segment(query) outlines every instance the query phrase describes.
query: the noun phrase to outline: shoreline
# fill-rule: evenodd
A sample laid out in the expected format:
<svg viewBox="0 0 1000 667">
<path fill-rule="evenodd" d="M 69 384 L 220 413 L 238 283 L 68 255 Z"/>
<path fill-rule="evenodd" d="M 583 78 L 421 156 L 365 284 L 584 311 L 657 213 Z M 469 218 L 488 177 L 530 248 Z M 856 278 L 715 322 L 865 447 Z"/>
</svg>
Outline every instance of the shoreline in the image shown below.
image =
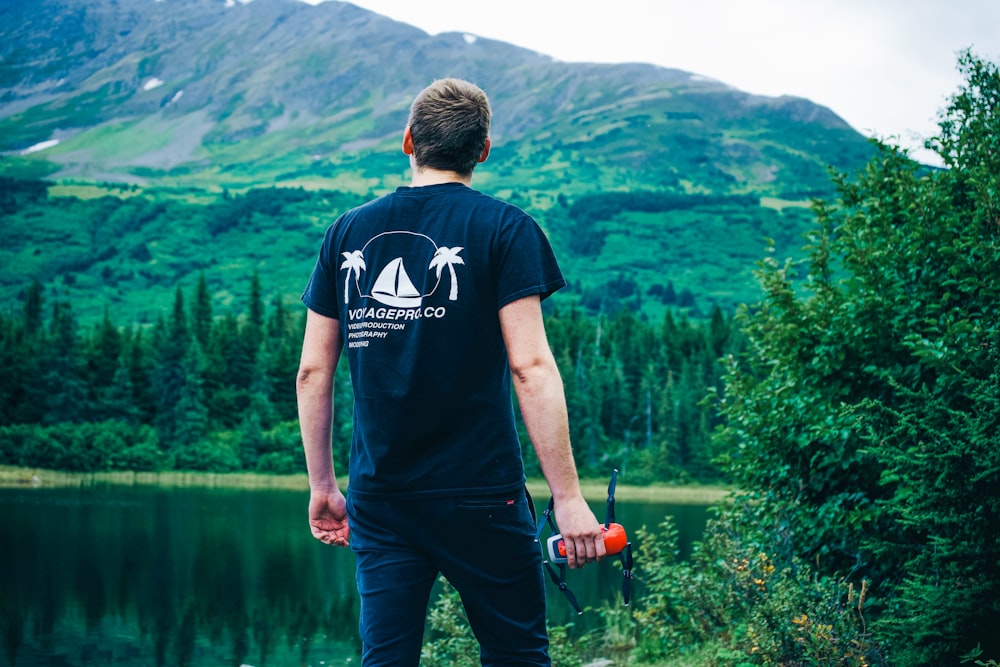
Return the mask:
<svg viewBox="0 0 1000 667">
<path fill-rule="evenodd" d="M 66 488 L 83 488 L 112 485 L 129 486 L 151 486 L 166 488 L 201 487 L 227 489 L 276 489 L 308 491 L 308 479 L 305 473 L 289 475 L 273 475 L 248 472 L 218 473 L 187 471 L 141 472 L 131 471 L 118 471 L 83 473 L 4 465 L 0 465 L 0 488 L 43 489 Z M 640 486 L 618 484 L 615 493 L 616 500 L 639 500 L 679 504 L 710 505 L 724 500 L 734 490 L 729 486 L 692 484 L 677 486 L 660 485 Z M 608 482 L 597 480 L 581 480 L 581 488 L 588 501 L 606 500 Z M 529 491 L 538 501 L 548 497 L 548 489 L 543 479 L 528 479 L 527 486 Z M 346 477 L 339 480 L 343 488 L 347 486 Z"/>
</svg>

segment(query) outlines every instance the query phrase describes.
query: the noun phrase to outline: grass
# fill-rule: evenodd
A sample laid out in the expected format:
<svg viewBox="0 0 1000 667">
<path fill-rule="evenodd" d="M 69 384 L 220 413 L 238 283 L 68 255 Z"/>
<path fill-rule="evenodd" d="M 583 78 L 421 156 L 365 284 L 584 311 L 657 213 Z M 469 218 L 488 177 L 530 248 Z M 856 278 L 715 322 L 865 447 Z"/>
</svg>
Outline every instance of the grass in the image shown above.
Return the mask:
<svg viewBox="0 0 1000 667">
<path fill-rule="evenodd" d="M 787 200 L 775 197 L 768 197 L 764 196 L 760 198 L 760 206 L 763 207 L 774 209 L 780 212 L 787 208 L 797 208 L 810 209 L 812 205 L 812 200 Z"/>
<path fill-rule="evenodd" d="M 648 486 L 637 486 L 618 484 L 615 493 L 616 500 L 638 500 L 652 502 L 699 505 L 713 504 L 722 500 L 731 492 L 733 488 L 722 485 L 704 485 L 696 484 L 677 486 L 655 484 Z M 591 500 L 602 500 L 607 498 L 608 480 L 581 480 L 581 487 L 585 497 Z M 529 492 L 540 499 L 549 492 L 543 480 L 529 480 L 528 484 Z"/>
<path fill-rule="evenodd" d="M 107 485 L 176 487 L 191 487 L 308 490 L 308 482 L 305 473 L 289 475 L 270 475 L 245 472 L 231 473 L 214 473 L 187 471 L 141 472 L 124 471 L 83 473 L 0 465 L 0 488 L 40 488 L 85 487 Z M 644 487 L 619 485 L 616 490 L 616 499 L 703 505 L 723 500 L 732 489 L 723 485 L 653 486 Z M 585 495 L 589 500 L 601 500 L 607 497 L 607 481 L 585 480 L 580 484 Z M 529 492 L 537 498 L 547 497 L 548 488 L 543 480 L 528 480 Z M 347 480 L 343 478 L 339 480 L 342 488 L 346 488 Z"/>
<path fill-rule="evenodd" d="M 305 473 L 293 475 L 267 475 L 252 473 L 214 473 L 187 471 L 143 472 L 123 471 L 83 473 L 11 466 L 0 466 L 0 487 L 11 488 L 50 488 L 83 487 L 110 485 L 138 486 L 231 488 L 262 489 L 308 489 L 308 482 Z M 341 484 L 346 484 L 346 480 L 341 480 Z"/>
<path fill-rule="evenodd" d="M 107 196 L 112 196 L 121 199 L 125 199 L 146 194 L 140 190 L 133 190 L 124 185 L 118 186 L 99 183 L 73 182 L 67 181 L 49 187 L 50 196 L 57 197 L 75 197 L 79 199 L 95 199 Z"/>
<path fill-rule="evenodd" d="M 711 667 L 718 664 L 718 646 L 713 644 L 708 644 L 710 645 L 697 647 L 685 655 L 676 657 L 666 662 L 646 663 L 641 663 L 643 667 Z"/>
</svg>

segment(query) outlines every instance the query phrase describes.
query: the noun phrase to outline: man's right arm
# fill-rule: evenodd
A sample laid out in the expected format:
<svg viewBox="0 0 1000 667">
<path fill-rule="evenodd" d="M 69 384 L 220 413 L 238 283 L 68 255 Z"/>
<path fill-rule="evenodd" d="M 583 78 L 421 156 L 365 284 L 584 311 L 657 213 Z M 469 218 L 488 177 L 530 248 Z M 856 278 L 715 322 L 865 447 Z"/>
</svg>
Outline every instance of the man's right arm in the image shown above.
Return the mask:
<svg viewBox="0 0 1000 667">
<path fill-rule="evenodd" d="M 569 567 L 579 567 L 602 558 L 606 553 L 600 526 L 582 495 L 570 444 L 567 411 L 562 381 L 545 334 L 539 297 L 535 295 L 512 302 L 498 312 L 521 414 L 554 500 L 556 520 L 566 545 Z"/>
<path fill-rule="evenodd" d="M 309 309 L 296 385 L 299 420 L 307 467 L 310 487 L 309 520 L 312 534 L 324 543 L 344 546 L 348 544 L 350 532 L 346 514 L 346 502 L 336 480 L 331 447 L 334 375 L 341 355 L 342 345 L 339 322 Z"/>
</svg>

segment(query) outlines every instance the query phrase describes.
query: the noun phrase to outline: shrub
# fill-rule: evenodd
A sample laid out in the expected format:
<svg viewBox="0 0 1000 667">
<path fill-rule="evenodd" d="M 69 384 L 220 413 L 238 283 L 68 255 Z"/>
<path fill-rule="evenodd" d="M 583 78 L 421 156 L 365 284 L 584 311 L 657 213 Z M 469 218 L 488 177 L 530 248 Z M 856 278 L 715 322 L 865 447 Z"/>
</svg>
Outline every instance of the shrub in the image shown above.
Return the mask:
<svg viewBox="0 0 1000 667">
<path fill-rule="evenodd" d="M 18 424 L 13 425 L 0 427 L 0 463 L 11 465 L 29 465 L 24 462 L 26 452 L 30 452 L 33 441 L 33 431 L 37 426 Z"/>
<path fill-rule="evenodd" d="M 158 471 L 167 467 L 167 460 L 164 452 L 160 449 L 157 435 L 155 429 L 146 425 L 136 426 L 116 421 L 117 429 L 128 429 L 129 436 L 126 440 L 125 447 L 116 453 L 112 458 L 112 468 L 120 470 L 139 471 Z"/>
<path fill-rule="evenodd" d="M 62 423 L 49 426 L 34 424 L 14 425 L 0 428 L 0 462 L 23 466 L 75 472 L 95 472 L 113 470 L 159 470 L 166 466 L 165 456 L 159 447 L 155 431 L 150 427 L 112 420 L 101 422 L 78 424 Z"/>
<path fill-rule="evenodd" d="M 262 434 L 261 454 L 255 466 L 256 472 L 276 474 L 293 474 L 305 471 L 305 459 L 298 421 L 289 421 L 280 423 Z"/>
<path fill-rule="evenodd" d="M 444 588 L 429 611 L 425 643 L 422 649 L 420 664 L 429 667 L 475 667 L 479 665 L 479 646 L 469 624 L 458 593 L 442 578 Z"/>
<path fill-rule="evenodd" d="M 187 470 L 211 472 L 230 472 L 240 470 L 241 466 L 239 456 L 229 444 L 215 440 L 200 440 L 192 444 L 183 446 L 174 451 L 174 468 L 180 470 Z"/>
<path fill-rule="evenodd" d="M 421 652 L 420 664 L 425 667 L 476 667 L 480 664 L 478 643 L 472 631 L 457 591 L 442 577 L 443 589 L 429 611 L 424 645 Z M 579 667 L 582 663 L 579 652 L 568 639 L 570 626 L 549 627 L 549 652 L 553 667 Z"/>
<path fill-rule="evenodd" d="M 705 540 L 697 546 L 690 562 L 676 563 L 676 530 L 669 521 L 662 524 L 662 532 L 656 535 L 644 528 L 637 532 L 638 549 L 637 562 L 646 590 L 636 603 L 637 645 L 634 656 L 641 661 L 659 661 L 715 645 L 716 665 L 884 665 L 883 651 L 869 631 L 865 610 L 869 587 L 867 580 L 858 585 L 819 576 L 805 563 L 771 555 L 762 543 L 746 538 L 737 509 L 730 509 L 708 524 Z"/>
<path fill-rule="evenodd" d="M 952 664 L 978 644 L 990 655 L 1000 651 L 1000 542 L 995 538 L 1000 527 L 1000 451 L 995 442 L 1000 423 L 1000 194 L 1000 68 L 966 53 L 958 61 L 966 82 L 941 115 L 939 136 L 931 141 L 947 169 L 929 170 L 896 147 L 878 143 L 876 155 L 860 174 L 837 176 L 838 200 L 815 205 L 818 227 L 809 237 L 809 260 L 795 265 L 768 259 L 759 264 L 763 301 L 739 316 L 750 341 L 743 357 L 731 359 L 721 411 L 726 423 L 718 442 L 729 448 L 728 467 L 756 515 L 785 534 L 783 548 L 834 580 L 862 575 L 872 579 L 878 603 L 870 608 L 873 622 L 901 664 Z M 803 284 L 791 281 L 795 268 L 809 272 Z"/>
</svg>

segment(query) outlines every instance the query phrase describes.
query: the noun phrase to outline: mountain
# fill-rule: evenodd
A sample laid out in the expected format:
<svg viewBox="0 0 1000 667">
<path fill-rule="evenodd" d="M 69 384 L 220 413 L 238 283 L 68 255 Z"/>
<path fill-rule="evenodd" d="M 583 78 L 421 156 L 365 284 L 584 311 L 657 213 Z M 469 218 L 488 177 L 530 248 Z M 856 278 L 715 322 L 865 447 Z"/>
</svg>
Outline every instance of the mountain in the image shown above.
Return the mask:
<svg viewBox="0 0 1000 667">
<path fill-rule="evenodd" d="M 870 155 L 868 142 L 833 112 L 802 98 L 754 96 L 694 73 L 643 64 L 607 65 L 559 62 L 546 55 L 501 42 L 458 33 L 433 35 L 338 0 L 311 5 L 294 0 L 34 0 L 0 0 L 0 176 L 44 178 L 58 184 L 49 195 L 81 194 L 81 185 L 105 182 L 143 188 L 144 196 L 195 198 L 275 185 L 370 196 L 406 183 L 407 164 L 398 149 L 412 95 L 435 78 L 457 76 L 478 82 L 489 94 L 495 113 L 492 158 L 477 170 L 475 187 L 516 201 L 539 218 L 576 272 L 579 295 L 589 288 L 611 296 L 633 281 L 640 293 L 682 285 L 727 306 L 743 298 L 697 273 L 664 277 L 664 261 L 653 251 L 674 252 L 661 231 L 697 245 L 688 223 L 708 231 L 708 245 L 687 248 L 690 260 L 710 251 L 715 233 L 741 240 L 743 257 L 760 256 L 763 236 L 795 236 L 803 221 L 789 206 L 831 192 L 826 166 L 854 170 Z M 0 303 L 11 300 L 18 280 L 52 277 L 30 274 L 45 262 L 13 262 L 34 270 L 0 272 Z M 63 251 L 27 227 L 7 236 L 46 256 Z M 583 209 L 586 202 L 603 202 L 604 220 Z M 644 197 L 620 199 L 627 193 L 658 193 L 669 198 Z M 728 234 L 733 215 L 746 233 Z M 657 242 L 635 244 L 630 230 Z M 9 244 L 2 252 L 22 252 Z"/>
<path fill-rule="evenodd" d="M 683 188 L 689 191 L 749 191 L 796 197 L 825 183 L 825 165 L 850 166 L 867 151 L 865 139 L 829 110 L 802 99 L 753 96 L 689 72 L 639 64 L 607 65 L 556 62 L 548 56 L 500 42 L 454 33 L 433 36 L 344 2 L 330 1 L 313 6 L 294 0 L 258 0 L 246 4 L 209 0 L 6 0 L 0 39 L 0 151 L 19 152 L 56 140 L 60 143 L 31 155 L 49 161 L 50 176 L 132 182 L 239 185 L 338 182 L 335 171 L 366 166 L 365 156 L 395 153 L 413 94 L 436 77 L 460 76 L 481 84 L 495 106 L 494 138 L 501 167 L 525 163 L 546 169 L 532 189 L 560 186 L 564 163 L 613 187 Z M 397 180 L 407 164 L 398 160 L 391 174 L 366 176 L 380 181 Z"/>
</svg>

